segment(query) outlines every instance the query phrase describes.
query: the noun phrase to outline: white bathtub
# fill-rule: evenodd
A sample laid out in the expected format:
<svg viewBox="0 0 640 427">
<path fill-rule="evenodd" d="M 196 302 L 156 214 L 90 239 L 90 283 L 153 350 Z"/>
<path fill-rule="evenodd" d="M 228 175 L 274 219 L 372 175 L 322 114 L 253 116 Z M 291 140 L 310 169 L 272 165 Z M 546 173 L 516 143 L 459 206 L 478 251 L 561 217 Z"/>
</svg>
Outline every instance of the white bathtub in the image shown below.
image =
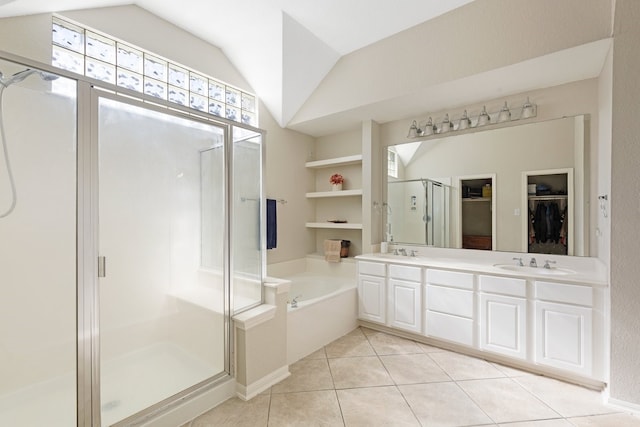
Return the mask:
<svg viewBox="0 0 640 427">
<path fill-rule="evenodd" d="M 284 278 L 291 281 L 291 288 L 289 292 L 289 301 L 296 297 L 298 302 L 297 308 L 293 308 L 288 303 L 287 330 L 287 363 L 291 364 L 351 331 L 357 327 L 357 307 L 356 284 L 355 276 L 351 278 L 335 276 L 320 275 L 316 273 L 301 273 Z"/>
</svg>

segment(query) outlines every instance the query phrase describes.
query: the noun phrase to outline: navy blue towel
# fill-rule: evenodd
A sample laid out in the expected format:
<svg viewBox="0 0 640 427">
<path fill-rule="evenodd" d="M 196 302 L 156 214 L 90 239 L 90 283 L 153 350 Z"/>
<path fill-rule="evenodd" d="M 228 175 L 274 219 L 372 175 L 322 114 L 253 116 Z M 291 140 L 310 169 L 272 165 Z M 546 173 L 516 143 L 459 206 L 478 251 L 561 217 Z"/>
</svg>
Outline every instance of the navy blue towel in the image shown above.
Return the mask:
<svg viewBox="0 0 640 427">
<path fill-rule="evenodd" d="M 267 238 L 266 247 L 268 249 L 272 249 L 276 248 L 277 244 L 277 229 L 276 200 L 272 199 L 267 199 L 266 212 L 266 240 Z"/>
</svg>

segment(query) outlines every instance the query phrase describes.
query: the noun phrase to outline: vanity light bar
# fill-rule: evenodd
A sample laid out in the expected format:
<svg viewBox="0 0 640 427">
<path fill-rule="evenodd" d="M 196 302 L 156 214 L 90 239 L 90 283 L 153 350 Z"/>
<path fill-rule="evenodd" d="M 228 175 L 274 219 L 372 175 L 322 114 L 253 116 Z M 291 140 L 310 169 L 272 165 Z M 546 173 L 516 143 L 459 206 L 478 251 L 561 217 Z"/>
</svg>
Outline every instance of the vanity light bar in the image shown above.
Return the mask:
<svg viewBox="0 0 640 427">
<path fill-rule="evenodd" d="M 523 105 L 512 113 L 506 101 L 503 106 L 499 111 L 492 113 L 487 112 L 485 105 L 477 117 L 470 117 L 465 109 L 460 119 L 456 121 L 450 120 L 448 112 L 439 124 L 434 123 L 431 116 L 423 124 L 413 120 L 409 128 L 407 138 L 417 138 L 467 129 L 487 126 L 501 123 L 536 117 L 537 113 L 537 106 L 529 101 L 529 96 Z"/>
</svg>

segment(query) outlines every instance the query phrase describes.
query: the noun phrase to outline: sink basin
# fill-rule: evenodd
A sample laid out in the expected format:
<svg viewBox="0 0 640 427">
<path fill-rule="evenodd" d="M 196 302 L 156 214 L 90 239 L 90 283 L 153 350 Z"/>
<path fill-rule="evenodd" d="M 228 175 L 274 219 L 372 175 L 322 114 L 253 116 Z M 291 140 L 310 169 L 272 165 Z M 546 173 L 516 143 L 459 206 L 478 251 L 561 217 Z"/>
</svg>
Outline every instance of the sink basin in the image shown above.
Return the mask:
<svg viewBox="0 0 640 427">
<path fill-rule="evenodd" d="M 494 267 L 504 270 L 534 275 L 562 276 L 565 275 L 575 274 L 576 272 L 572 270 L 563 268 L 558 268 L 554 267 L 550 268 L 535 267 L 521 266 L 509 264 L 494 264 Z"/>
</svg>

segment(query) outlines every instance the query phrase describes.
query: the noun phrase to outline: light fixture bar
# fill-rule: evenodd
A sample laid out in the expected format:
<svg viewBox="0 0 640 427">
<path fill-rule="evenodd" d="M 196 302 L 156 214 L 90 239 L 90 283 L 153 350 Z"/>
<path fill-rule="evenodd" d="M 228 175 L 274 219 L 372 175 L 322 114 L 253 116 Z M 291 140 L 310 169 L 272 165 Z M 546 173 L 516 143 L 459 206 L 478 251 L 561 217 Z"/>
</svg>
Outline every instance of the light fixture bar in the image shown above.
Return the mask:
<svg viewBox="0 0 640 427">
<path fill-rule="evenodd" d="M 506 101 L 500 110 L 492 113 L 487 112 L 485 105 L 477 117 L 470 117 L 465 109 L 459 120 L 451 120 L 448 112 L 444 117 L 440 123 L 434 123 L 432 117 L 429 117 L 424 124 L 418 122 L 414 119 L 410 126 L 407 138 L 412 139 L 447 133 L 488 126 L 532 118 L 537 116 L 537 105 L 530 102 L 528 96 L 522 106 L 512 111 L 509 107 Z"/>
</svg>

